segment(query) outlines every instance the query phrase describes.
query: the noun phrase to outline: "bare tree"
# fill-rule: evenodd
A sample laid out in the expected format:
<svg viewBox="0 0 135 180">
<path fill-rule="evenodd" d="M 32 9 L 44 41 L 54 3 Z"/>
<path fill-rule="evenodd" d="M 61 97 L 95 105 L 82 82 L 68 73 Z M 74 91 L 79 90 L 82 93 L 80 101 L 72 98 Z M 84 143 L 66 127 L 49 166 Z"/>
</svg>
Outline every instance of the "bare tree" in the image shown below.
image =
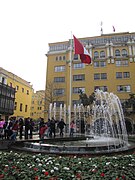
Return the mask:
<svg viewBox="0 0 135 180">
<path fill-rule="evenodd" d="M 57 101 L 62 97 L 64 97 L 62 95 L 58 96 L 60 95 L 55 94 L 55 90 L 57 90 L 61 88 L 58 83 L 56 84 L 53 82 L 48 81 L 46 85 L 45 96 L 45 110 L 48 110 L 49 104 L 52 103 L 56 102 Z"/>
</svg>

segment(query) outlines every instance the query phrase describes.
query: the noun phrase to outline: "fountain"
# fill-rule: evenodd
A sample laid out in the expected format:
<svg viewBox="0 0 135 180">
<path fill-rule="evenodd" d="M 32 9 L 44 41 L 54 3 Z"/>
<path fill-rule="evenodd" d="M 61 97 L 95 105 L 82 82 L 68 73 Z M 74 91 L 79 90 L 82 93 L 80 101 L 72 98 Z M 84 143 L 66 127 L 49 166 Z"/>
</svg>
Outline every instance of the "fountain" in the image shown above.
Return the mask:
<svg viewBox="0 0 135 180">
<path fill-rule="evenodd" d="M 126 128 L 125 121 L 122 108 L 120 101 L 118 97 L 112 93 L 104 92 L 100 90 L 96 90 L 95 93 L 95 99 L 92 105 L 87 107 L 84 107 L 81 105 L 74 106 L 74 117 L 77 118 L 77 114 L 78 114 L 78 118 L 81 118 L 81 113 L 84 119 L 84 114 L 86 114 L 91 117 L 91 119 L 89 123 L 89 127 L 88 132 L 90 133 L 85 133 L 85 136 L 80 137 L 76 137 L 78 136 L 72 138 L 68 137 L 65 138 L 45 139 L 45 142 L 33 143 L 35 142 L 25 142 L 24 145 L 24 149 L 28 151 L 32 149 L 33 151 L 40 152 L 50 153 L 69 154 L 93 154 L 119 152 L 123 151 L 127 151 L 131 145 L 129 144 L 128 139 Z M 64 117 L 66 118 L 66 107 L 62 108 L 62 104 L 60 107 L 60 117 L 62 117 L 63 115 L 62 110 L 64 113 Z M 55 109 L 56 112 L 56 107 L 54 108 L 50 104 L 50 109 Z M 51 110 L 49 110 L 50 114 L 52 114 Z M 54 116 L 57 113 L 53 112 Z"/>
</svg>

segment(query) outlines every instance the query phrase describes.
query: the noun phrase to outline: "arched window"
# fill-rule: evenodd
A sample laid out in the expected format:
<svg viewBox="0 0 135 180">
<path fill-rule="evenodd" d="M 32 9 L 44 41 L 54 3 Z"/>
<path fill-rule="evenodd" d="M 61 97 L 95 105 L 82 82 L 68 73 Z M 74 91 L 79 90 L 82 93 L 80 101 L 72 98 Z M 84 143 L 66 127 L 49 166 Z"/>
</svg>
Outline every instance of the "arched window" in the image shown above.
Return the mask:
<svg viewBox="0 0 135 180">
<path fill-rule="evenodd" d="M 63 56 L 63 60 L 67 59 L 65 58 L 67 57 Z"/>
<path fill-rule="evenodd" d="M 116 49 L 118 50 L 115 50 L 115 56 L 118 56 L 116 57 L 120 56 L 120 50 Z"/>
<path fill-rule="evenodd" d="M 58 57 L 56 57 L 56 61 L 58 61 Z"/>
<path fill-rule="evenodd" d="M 95 51 L 94 54 L 94 58 L 99 58 L 99 54 L 98 51 Z"/>
<path fill-rule="evenodd" d="M 127 50 L 126 49 L 122 49 L 122 56 L 127 56 L 128 54 L 127 55 Z"/>
<path fill-rule="evenodd" d="M 62 59 L 62 57 L 60 55 L 59 58 L 60 62 Z"/>
<path fill-rule="evenodd" d="M 100 54 L 100 58 L 104 58 L 105 56 L 105 51 L 101 51 Z"/>
</svg>

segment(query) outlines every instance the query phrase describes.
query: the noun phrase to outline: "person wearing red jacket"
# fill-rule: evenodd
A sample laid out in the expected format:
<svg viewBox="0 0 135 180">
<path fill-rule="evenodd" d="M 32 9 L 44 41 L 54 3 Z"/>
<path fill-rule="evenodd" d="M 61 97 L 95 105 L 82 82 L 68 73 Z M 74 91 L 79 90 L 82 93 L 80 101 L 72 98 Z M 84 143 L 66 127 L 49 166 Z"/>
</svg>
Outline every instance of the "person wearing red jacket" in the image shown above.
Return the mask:
<svg viewBox="0 0 135 180">
<path fill-rule="evenodd" d="M 48 128 L 47 125 L 43 124 L 40 129 L 39 132 L 41 140 L 42 139 L 44 139 L 45 133 L 45 132 L 47 129 Z"/>
</svg>

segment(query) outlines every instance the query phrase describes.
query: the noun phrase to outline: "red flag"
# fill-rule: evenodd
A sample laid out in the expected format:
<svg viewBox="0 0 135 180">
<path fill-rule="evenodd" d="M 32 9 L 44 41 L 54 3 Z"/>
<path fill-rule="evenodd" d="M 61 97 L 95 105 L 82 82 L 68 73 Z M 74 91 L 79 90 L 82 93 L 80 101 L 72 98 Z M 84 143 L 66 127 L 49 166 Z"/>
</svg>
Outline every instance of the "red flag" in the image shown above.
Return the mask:
<svg viewBox="0 0 135 180">
<path fill-rule="evenodd" d="M 87 50 L 86 49 L 74 35 L 73 34 L 74 40 L 74 44 L 75 54 L 79 54 L 80 56 L 81 62 L 83 63 L 90 64 L 91 62 L 91 57 Z"/>
</svg>

